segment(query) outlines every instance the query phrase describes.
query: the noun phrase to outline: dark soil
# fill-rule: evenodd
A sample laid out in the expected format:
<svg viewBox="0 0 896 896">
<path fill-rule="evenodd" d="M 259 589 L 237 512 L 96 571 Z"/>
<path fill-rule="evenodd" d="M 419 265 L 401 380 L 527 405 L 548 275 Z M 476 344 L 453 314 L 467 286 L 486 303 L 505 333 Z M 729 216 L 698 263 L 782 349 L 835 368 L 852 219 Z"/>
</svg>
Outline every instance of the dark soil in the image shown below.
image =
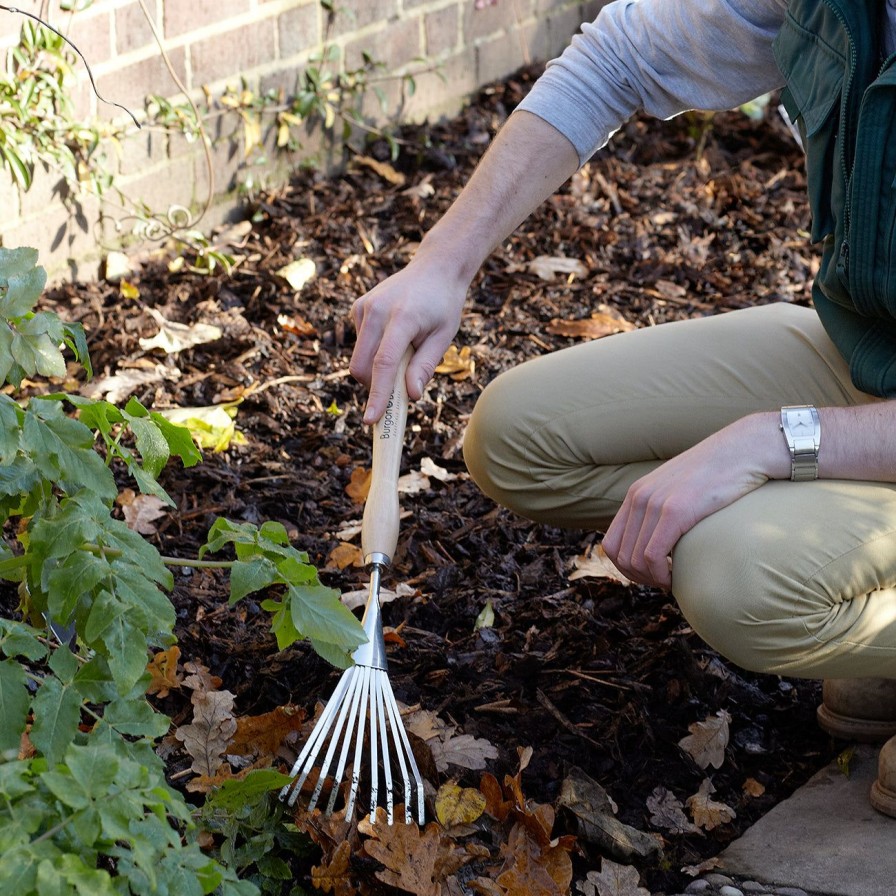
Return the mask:
<svg viewBox="0 0 896 896">
<path fill-rule="evenodd" d="M 522 781 L 527 795 L 543 803 L 555 799 L 567 768 L 578 766 L 608 789 L 623 821 L 649 832 L 648 796 L 661 785 L 684 801 L 707 776 L 678 746 L 691 724 L 724 709 L 733 717 L 725 764 L 709 771 L 717 799 L 736 809 L 736 820 L 705 834 L 666 834 L 663 865 L 640 869 L 652 892 L 678 892 L 688 879 L 679 869 L 712 856 L 830 759 L 834 747 L 813 721 L 820 684 L 746 673 L 716 654 L 689 629 L 669 595 L 602 579 L 568 579 L 573 559 L 598 541 L 598 534 L 534 525 L 497 507 L 463 476 L 402 498 L 403 518 L 398 553 L 385 585 L 411 584 L 418 596 L 386 605 L 385 619 L 407 643 L 390 649 L 390 675 L 398 700 L 428 709 L 498 748 L 495 775 L 516 772 L 518 746 L 535 749 Z M 401 155 L 393 165 L 407 180 L 393 185 L 362 160 L 335 178 L 301 173 L 289 187 L 254 204 L 252 230 L 227 249 L 242 259 L 231 276 L 170 271 L 163 261 L 147 262 L 134 278 L 140 300 L 123 299 L 116 284 L 98 283 L 61 286 L 49 298 L 63 314 L 87 326 L 97 377 L 149 363 L 137 341 L 158 331 L 147 306 L 176 321 L 218 323 L 225 338 L 151 361 L 165 366 L 169 377 L 136 389 L 137 398 L 152 407 L 209 405 L 242 397 L 236 422 L 248 441 L 207 456 L 197 469 L 168 468 L 162 482 L 179 505 L 152 537 L 167 554 L 194 555 L 214 518 L 284 522 L 296 546 L 307 551 L 327 584 L 344 591 L 365 587 L 365 569 L 328 567 L 339 527 L 362 512 L 345 490 L 354 469 L 370 465 L 370 434 L 360 422 L 365 393 L 347 372 L 354 336 L 348 313 L 354 299 L 407 261 L 420 237 L 456 196 L 493 134 L 532 83 L 534 72 L 484 90 L 466 112 L 444 124 L 403 129 Z M 637 118 L 493 255 L 476 278 L 457 344 L 471 348 L 476 373 L 463 381 L 440 374 L 410 411 L 403 470 L 415 470 L 427 456 L 452 473 L 465 473 L 460 451 L 465 421 L 482 387 L 501 371 L 531 357 L 572 344 L 551 322 L 585 319 L 604 304 L 638 327 L 776 301 L 807 303 L 814 268 L 803 230 L 808 222 L 801 154 L 771 106 L 763 122 L 737 112 L 658 123 Z M 278 654 L 266 613 L 250 600 L 228 609 L 225 584 L 209 571 L 176 576 L 182 658 L 205 663 L 236 696 L 240 714 L 256 714 L 291 701 L 309 708 L 331 693 L 338 674 L 303 643 Z M 577 257 L 588 268 L 585 276 L 544 281 L 526 267 L 538 255 Z M 318 275 L 296 295 L 274 272 L 301 255 L 314 260 Z M 475 620 L 489 600 L 495 611 L 494 627 L 474 631 Z M 580 867 L 596 867 L 596 851 L 583 842 Z M 765 786 L 761 796 L 747 796 L 742 788 L 749 777 Z M 368 148 L 369 156 L 388 162 L 386 143 Z M 461 782 L 477 786 L 480 772 L 460 772 Z"/>
</svg>

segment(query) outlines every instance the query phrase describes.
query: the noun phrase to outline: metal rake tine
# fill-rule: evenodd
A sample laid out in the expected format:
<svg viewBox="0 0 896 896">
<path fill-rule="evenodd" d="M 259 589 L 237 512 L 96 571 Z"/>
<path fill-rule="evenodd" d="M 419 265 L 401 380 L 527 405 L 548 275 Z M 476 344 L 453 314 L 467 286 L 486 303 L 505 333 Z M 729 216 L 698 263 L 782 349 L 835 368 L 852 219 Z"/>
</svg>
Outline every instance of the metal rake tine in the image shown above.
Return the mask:
<svg viewBox="0 0 896 896">
<path fill-rule="evenodd" d="M 379 730 L 383 755 L 383 767 L 385 782 L 387 817 L 387 824 L 392 825 L 394 818 L 393 785 L 391 767 L 391 761 L 388 736 L 387 732 L 383 681 L 389 689 L 387 671 L 378 669 L 375 672 L 377 684 L 375 692 L 377 726 Z M 372 804 L 371 810 L 375 815 L 375 806 Z"/>
<path fill-rule="evenodd" d="M 351 818 L 360 781 L 361 758 L 362 754 L 364 734 L 364 720 L 359 713 L 352 773 L 352 778 L 346 806 L 346 818 Z M 361 711 L 365 711 L 368 704 L 371 668 L 362 666 L 363 670 L 363 678 L 361 702 Z"/>
<path fill-rule="evenodd" d="M 293 806 L 301 789 L 313 766 L 318 752 L 325 740 L 331 724 L 332 719 L 336 716 L 344 693 L 348 689 L 351 669 L 347 669 L 341 676 L 336 689 L 295 762 L 290 774 L 294 779 L 301 773 L 301 777 L 287 785 L 281 790 L 280 797 L 282 799 L 288 796 L 287 804 Z M 302 771 L 307 762 L 307 767 Z"/>
<path fill-rule="evenodd" d="M 410 823 L 412 819 L 411 797 L 413 788 L 411 782 L 411 773 L 413 777 L 418 799 L 418 821 L 421 826 L 424 822 L 424 802 L 422 778 L 417 765 L 390 683 L 387 678 L 385 695 L 393 737 L 396 741 L 396 751 L 405 786 L 405 813 L 406 823 Z M 405 764 L 405 755 L 409 764 Z"/>
<path fill-rule="evenodd" d="M 355 673 L 358 667 L 353 667 L 348 670 L 349 685 L 350 690 L 343 696 L 338 718 L 323 762 L 321 766 L 320 774 L 308 806 L 309 811 L 313 810 L 321 793 L 336 748 L 343 731 L 349 708 L 349 697 L 354 698 L 354 692 L 357 686 L 357 677 Z M 352 725 L 351 721 L 345 735 L 346 742 L 350 737 Z"/>
<path fill-rule="evenodd" d="M 358 733 L 363 737 L 364 725 L 365 705 L 367 698 L 367 689 L 368 669 L 362 666 L 356 666 L 353 671 L 360 674 L 360 688 L 356 680 L 352 700 L 352 705 L 348 715 L 348 722 L 342 744 L 342 751 L 339 755 L 339 763 L 333 776 L 334 784 L 324 815 L 331 815 L 336 804 L 336 797 L 339 792 L 338 782 L 342 779 L 349 748 L 351 744 L 351 736 L 356 724 Z M 352 787 L 357 776 L 360 737 L 356 736 L 352 780 Z M 348 817 L 348 809 L 345 816 Z"/>
</svg>

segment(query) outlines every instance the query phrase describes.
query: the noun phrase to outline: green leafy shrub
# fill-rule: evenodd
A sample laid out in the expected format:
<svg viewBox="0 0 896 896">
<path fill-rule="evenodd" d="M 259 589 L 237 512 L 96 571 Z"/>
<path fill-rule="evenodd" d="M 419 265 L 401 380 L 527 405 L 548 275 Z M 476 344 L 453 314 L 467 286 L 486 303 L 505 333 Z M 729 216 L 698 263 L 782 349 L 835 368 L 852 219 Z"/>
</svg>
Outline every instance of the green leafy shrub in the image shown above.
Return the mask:
<svg viewBox="0 0 896 896">
<path fill-rule="evenodd" d="M 146 700 L 148 647 L 173 644 L 175 613 L 167 594 L 174 580 L 158 550 L 111 513 L 119 491 L 114 470 L 130 474 L 140 490 L 174 505 L 157 478 L 172 454 L 188 467 L 201 460 L 188 432 L 133 399 L 121 409 L 108 402 L 48 391 L 25 402 L 0 392 L 0 578 L 18 587 L 19 619 L 0 619 L 0 852 L 0 892 L 22 896 L 89 896 L 145 894 L 248 896 L 260 892 L 252 882 L 238 878 L 236 869 L 204 853 L 196 841 L 192 807 L 166 783 L 164 766 L 152 748 L 171 723 Z M 280 524 L 254 525 L 217 520 L 202 553 L 233 549 L 236 560 L 198 560 L 194 563 L 230 569 L 231 604 L 252 592 L 277 590 L 261 604 L 273 612 L 273 626 L 281 649 L 304 637 L 326 658 L 343 667 L 364 636 L 358 621 L 320 581 L 307 556 L 291 547 Z M 90 366 L 83 330 L 35 307 L 46 281 L 33 249 L 0 249 L 0 373 L 13 388 L 38 376 L 60 376 L 66 371 L 61 347 L 68 346 L 82 364 Z M 238 842 L 239 813 L 231 793 L 229 822 L 216 808 L 216 824 Z"/>
</svg>

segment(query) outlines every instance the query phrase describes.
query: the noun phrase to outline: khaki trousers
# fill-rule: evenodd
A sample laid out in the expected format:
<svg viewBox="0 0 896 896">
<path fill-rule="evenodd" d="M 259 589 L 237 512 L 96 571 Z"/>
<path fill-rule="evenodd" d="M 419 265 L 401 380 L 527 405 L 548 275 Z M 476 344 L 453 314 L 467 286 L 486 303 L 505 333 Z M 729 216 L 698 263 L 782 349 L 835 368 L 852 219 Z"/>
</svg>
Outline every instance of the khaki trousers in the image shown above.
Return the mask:
<svg viewBox="0 0 896 896">
<path fill-rule="evenodd" d="M 812 310 L 782 303 L 658 326 L 609 337 L 544 356 L 504 373 L 485 389 L 473 413 L 465 439 L 464 456 L 475 481 L 493 499 L 530 519 L 564 527 L 605 529 L 619 507 L 630 484 L 651 469 L 741 416 L 790 404 L 853 405 L 876 400 L 852 387 L 847 367 Z M 707 518 L 682 537 L 673 552 L 673 593 L 690 625 L 709 644 L 738 665 L 751 670 L 817 678 L 896 676 L 896 485 L 822 479 L 809 483 L 771 481 Z"/>
</svg>

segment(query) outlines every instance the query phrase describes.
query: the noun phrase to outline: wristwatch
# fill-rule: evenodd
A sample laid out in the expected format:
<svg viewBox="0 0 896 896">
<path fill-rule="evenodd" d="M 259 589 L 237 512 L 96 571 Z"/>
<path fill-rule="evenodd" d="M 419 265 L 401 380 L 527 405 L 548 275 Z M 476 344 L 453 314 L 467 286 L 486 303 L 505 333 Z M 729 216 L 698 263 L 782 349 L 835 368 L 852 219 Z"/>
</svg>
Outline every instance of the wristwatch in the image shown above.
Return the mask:
<svg viewBox="0 0 896 896">
<path fill-rule="evenodd" d="M 780 427 L 788 446 L 791 457 L 791 481 L 812 481 L 818 478 L 818 461 L 820 442 L 820 419 L 816 409 L 813 405 L 782 406 Z"/>
</svg>

